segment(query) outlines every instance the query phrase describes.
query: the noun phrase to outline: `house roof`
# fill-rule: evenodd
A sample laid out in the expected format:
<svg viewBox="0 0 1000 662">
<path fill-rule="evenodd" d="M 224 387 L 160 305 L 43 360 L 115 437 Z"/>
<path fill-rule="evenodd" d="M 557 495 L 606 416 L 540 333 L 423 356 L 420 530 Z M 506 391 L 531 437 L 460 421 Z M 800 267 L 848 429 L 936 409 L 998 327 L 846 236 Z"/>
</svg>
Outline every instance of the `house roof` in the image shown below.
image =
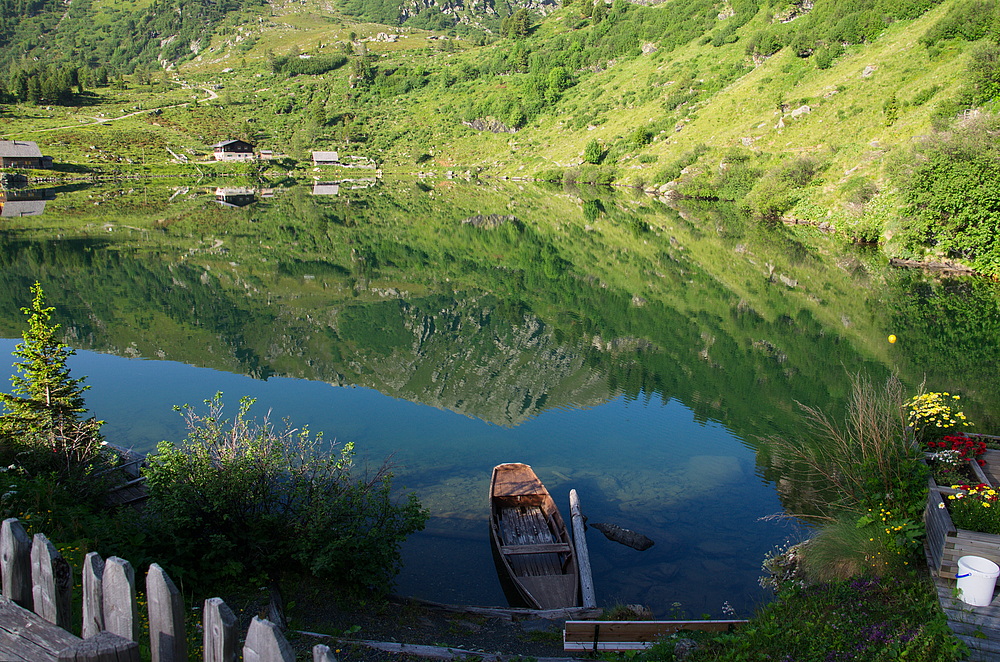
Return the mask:
<svg viewBox="0 0 1000 662">
<path fill-rule="evenodd" d="M 330 161 L 335 162 L 339 161 L 339 156 L 337 152 L 329 151 L 312 151 L 312 157 L 313 161 Z"/>
<path fill-rule="evenodd" d="M 41 158 L 42 154 L 36 143 L 27 141 L 0 141 L 0 157 L 33 158 Z"/>
<path fill-rule="evenodd" d="M 237 139 L 232 139 L 217 143 L 212 146 L 214 148 L 222 148 L 227 146 L 234 145 L 238 144 L 245 145 L 252 147 L 252 145 L 245 141 Z"/>
</svg>

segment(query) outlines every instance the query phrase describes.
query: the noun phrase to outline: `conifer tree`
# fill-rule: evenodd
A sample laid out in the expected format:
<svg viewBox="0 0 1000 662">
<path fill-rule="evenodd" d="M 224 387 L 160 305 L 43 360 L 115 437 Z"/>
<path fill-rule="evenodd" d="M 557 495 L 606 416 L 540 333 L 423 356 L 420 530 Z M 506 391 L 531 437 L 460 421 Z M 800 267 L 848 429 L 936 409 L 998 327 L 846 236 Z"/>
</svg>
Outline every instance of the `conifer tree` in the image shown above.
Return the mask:
<svg viewBox="0 0 1000 662">
<path fill-rule="evenodd" d="M 66 456 L 66 460 L 83 461 L 92 458 L 99 452 L 102 440 L 99 429 L 101 423 L 92 418 L 83 421 L 82 416 L 86 411 L 83 394 L 89 387 L 83 384 L 84 378 L 71 378 L 67 359 L 76 352 L 57 338 L 60 325 L 52 323 L 52 307 L 45 307 L 42 286 L 37 282 L 31 287 L 32 299 L 31 306 L 20 309 L 27 316 L 28 327 L 22 334 L 24 342 L 17 345 L 13 354 L 19 360 L 14 363 L 17 373 L 12 376 L 13 394 L 0 393 L 0 401 L 6 410 L 0 418 L 0 428 L 15 441 L 30 446 L 45 446 L 52 451 Z"/>
</svg>

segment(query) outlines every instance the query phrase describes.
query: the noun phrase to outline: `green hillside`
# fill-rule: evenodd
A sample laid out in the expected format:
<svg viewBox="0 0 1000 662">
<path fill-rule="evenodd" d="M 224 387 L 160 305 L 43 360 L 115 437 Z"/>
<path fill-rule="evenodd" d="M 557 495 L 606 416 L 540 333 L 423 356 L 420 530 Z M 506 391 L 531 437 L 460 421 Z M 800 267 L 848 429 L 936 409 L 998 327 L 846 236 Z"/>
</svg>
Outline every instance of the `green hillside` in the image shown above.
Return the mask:
<svg viewBox="0 0 1000 662">
<path fill-rule="evenodd" d="M 1 0 L 0 63 L 13 71 L 2 83 L 1 137 L 37 140 L 67 173 L 150 172 L 205 175 L 207 166 L 232 175 L 233 167 L 200 164 L 216 141 L 240 137 L 287 157 L 268 168 L 302 177 L 309 150 L 323 149 L 375 158 L 387 173 L 433 172 L 624 184 L 663 194 L 734 201 L 748 218 L 793 218 L 832 225 L 848 241 L 879 242 L 892 257 L 960 260 L 987 274 L 1000 274 L 1000 248 L 996 244 L 998 162 L 990 112 L 1000 91 L 999 3 L 991 0 L 819 0 L 808 2 L 673 0 L 651 6 L 570 0 L 560 6 L 491 4 L 449 5 L 383 2 L 201 3 L 19 3 Z M 240 166 L 234 172 L 257 177 L 264 168 Z"/>
</svg>

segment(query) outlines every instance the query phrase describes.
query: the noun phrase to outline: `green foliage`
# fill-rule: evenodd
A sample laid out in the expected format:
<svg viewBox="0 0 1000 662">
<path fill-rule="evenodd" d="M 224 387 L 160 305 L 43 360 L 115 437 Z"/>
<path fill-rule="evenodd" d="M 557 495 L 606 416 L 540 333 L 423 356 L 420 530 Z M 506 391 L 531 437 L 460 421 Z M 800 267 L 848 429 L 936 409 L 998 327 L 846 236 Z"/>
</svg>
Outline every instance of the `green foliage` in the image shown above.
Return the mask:
<svg viewBox="0 0 1000 662">
<path fill-rule="evenodd" d="M 353 446 L 349 443 L 335 453 L 320 451 L 321 436 L 312 437 L 307 429 L 277 428 L 265 417 L 260 423 L 247 417 L 254 400 L 244 398 L 231 422 L 223 419 L 221 393 L 210 399 L 206 415 L 199 414 L 190 406 L 181 407 L 190 431 L 184 444 L 161 443 L 144 471 L 150 491 L 149 507 L 163 548 L 157 551 L 176 574 L 214 582 L 252 574 L 278 580 L 284 572 L 302 572 L 352 585 L 386 590 L 399 565 L 399 544 L 411 533 L 422 528 L 427 516 L 413 495 L 402 503 L 394 503 L 391 494 L 391 473 L 386 465 L 360 476 L 353 474 Z"/>
<path fill-rule="evenodd" d="M 274 57 L 271 61 L 271 67 L 274 72 L 289 76 L 300 75 L 320 75 L 338 69 L 348 63 L 348 58 L 341 54 L 333 54 L 329 55 L 313 55 L 307 58 L 303 58 L 296 55 Z"/>
<path fill-rule="evenodd" d="M 67 474 L 91 470 L 101 451 L 100 421 L 82 418 L 86 411 L 83 394 L 88 387 L 83 384 L 85 378 L 71 378 L 67 359 L 76 352 L 59 340 L 59 325 L 52 323 L 53 308 L 44 306 L 44 294 L 38 282 L 31 287 L 32 301 L 30 306 L 21 309 L 27 318 L 28 327 L 22 334 L 23 342 L 17 345 L 13 355 L 19 359 L 14 365 L 17 371 L 11 378 L 13 394 L 0 393 L 0 401 L 6 411 L 0 416 L 0 432 L 21 447 L 49 457 L 59 469 Z"/>
<path fill-rule="evenodd" d="M 808 505 L 811 510 L 828 518 L 851 512 L 856 517 L 883 506 L 918 521 L 924 505 L 926 489 L 926 467 L 921 461 L 922 454 L 910 442 L 902 395 L 902 386 L 897 378 L 889 378 L 883 388 L 878 388 L 864 375 L 855 375 L 848 407 L 842 422 L 832 420 L 821 410 L 802 405 L 804 429 L 799 439 L 774 437 L 768 440 L 772 452 L 785 463 L 801 466 L 801 478 L 817 486 L 818 491 Z"/>
<path fill-rule="evenodd" d="M 681 174 L 683 170 L 697 162 L 700 157 L 709 151 L 709 147 L 702 142 L 690 150 L 684 153 L 681 157 L 658 172 L 655 177 L 656 181 L 666 182 L 676 180 Z"/>
<path fill-rule="evenodd" d="M 42 66 L 34 64 L 16 69 L 3 84 L 6 91 L 0 98 L 6 97 L 13 101 L 30 103 L 36 105 L 47 105 L 51 104 L 68 105 L 74 102 L 77 94 L 83 94 L 83 82 L 87 75 L 86 70 L 70 67 L 50 65 Z"/>
<path fill-rule="evenodd" d="M 964 657 L 965 648 L 953 635 L 938 604 L 933 585 L 923 576 L 911 571 L 902 578 L 885 579 L 870 575 L 793 589 L 760 610 L 749 623 L 736 634 L 708 638 L 700 649 L 685 658 L 691 662 L 753 662 L 769 660 L 801 660 L 860 659 L 875 662 L 904 659 L 916 662 L 953 662 Z M 672 659 L 653 650 L 647 659 Z"/>
<path fill-rule="evenodd" d="M 989 36 L 996 38 L 999 30 L 1000 6 L 995 0 L 963 0 L 952 5 L 944 16 L 927 31 L 920 41 L 929 48 L 935 46 L 938 42 L 951 39 L 961 39 L 967 41 L 977 41 Z"/>
<path fill-rule="evenodd" d="M 500 34 L 504 37 L 508 37 L 516 39 L 526 37 L 530 34 L 531 28 L 531 13 L 524 7 L 518 9 L 515 13 L 502 20 Z"/>
<path fill-rule="evenodd" d="M 653 140 L 653 133 L 648 126 L 641 126 L 635 128 L 629 135 L 628 141 L 630 142 L 632 146 L 640 148 L 649 145 Z"/>
<path fill-rule="evenodd" d="M 586 145 L 584 151 L 583 158 L 586 163 L 597 165 L 601 162 L 603 154 L 603 150 L 600 144 L 596 139 L 591 139 Z"/>
<path fill-rule="evenodd" d="M 972 51 L 966 75 L 965 85 L 960 96 L 963 103 L 969 107 L 976 107 L 984 105 L 1000 96 L 1000 45 L 993 43 L 981 43 Z"/>
<path fill-rule="evenodd" d="M 815 51 L 815 58 L 816 64 L 819 69 L 827 69 L 833 66 L 834 62 L 844 51 L 843 43 L 837 42 L 836 44 L 821 47 Z"/>
<path fill-rule="evenodd" d="M 750 36 L 746 49 L 747 54 L 757 57 L 767 57 L 788 44 L 801 56 L 817 55 L 817 66 L 822 69 L 829 68 L 841 53 L 844 44 L 859 44 L 872 42 L 894 21 L 914 19 L 922 15 L 942 0 L 828 0 L 817 4 L 808 12 L 799 14 L 791 23 L 774 22 Z"/>
<path fill-rule="evenodd" d="M 899 103 L 895 94 L 892 94 L 883 104 L 882 110 L 883 110 L 885 126 L 891 126 L 895 123 L 899 116 Z"/>
<path fill-rule="evenodd" d="M 995 117 L 980 116 L 958 123 L 951 132 L 938 133 L 916 145 L 907 168 L 896 173 L 896 178 L 908 207 L 909 221 L 901 238 L 904 246 L 937 250 L 944 255 L 964 259 L 981 272 L 990 275 L 1000 274 L 1000 145 L 992 138 L 999 124 Z"/>
<path fill-rule="evenodd" d="M 918 567 L 919 559 L 914 552 L 919 544 L 914 535 L 923 535 L 923 525 L 911 520 L 905 522 L 902 544 L 897 543 L 897 532 L 888 532 L 872 519 L 870 511 L 860 517 L 854 514 L 843 513 L 831 521 L 825 522 L 800 550 L 802 573 L 809 582 L 829 582 L 867 575 L 896 576 L 912 567 Z"/>
<path fill-rule="evenodd" d="M 960 490 L 956 493 L 948 495 L 944 502 L 956 527 L 972 531 L 995 535 L 1000 535 L 1000 496 L 996 489 L 984 484 L 976 485 L 950 485 Z"/>
<path fill-rule="evenodd" d="M 68 7 L 50 0 L 23 2 L 16 0 L 0 0 L 0 69 L 10 70 L 20 61 L 37 59 L 42 66 L 71 64 L 75 67 L 84 61 L 127 73 L 139 68 L 160 68 L 160 61 L 175 62 L 194 57 L 203 45 L 207 45 L 213 32 L 230 14 L 261 5 L 260 0 L 221 0 L 217 2 L 192 2 L 188 0 L 158 0 L 138 8 L 117 8 L 109 12 L 98 3 L 82 2 Z"/>
</svg>

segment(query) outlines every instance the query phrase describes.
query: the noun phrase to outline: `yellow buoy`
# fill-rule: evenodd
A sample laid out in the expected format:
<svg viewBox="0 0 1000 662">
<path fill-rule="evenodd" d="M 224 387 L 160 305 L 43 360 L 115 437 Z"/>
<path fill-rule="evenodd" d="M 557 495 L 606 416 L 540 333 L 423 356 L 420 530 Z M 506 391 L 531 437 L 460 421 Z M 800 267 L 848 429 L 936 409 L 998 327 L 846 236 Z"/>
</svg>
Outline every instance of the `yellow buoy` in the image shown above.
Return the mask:
<svg viewBox="0 0 1000 662">
<path fill-rule="evenodd" d="M 888 338 L 888 342 L 891 344 L 895 343 L 897 339 L 898 338 L 894 335 L 889 335 Z"/>
</svg>

